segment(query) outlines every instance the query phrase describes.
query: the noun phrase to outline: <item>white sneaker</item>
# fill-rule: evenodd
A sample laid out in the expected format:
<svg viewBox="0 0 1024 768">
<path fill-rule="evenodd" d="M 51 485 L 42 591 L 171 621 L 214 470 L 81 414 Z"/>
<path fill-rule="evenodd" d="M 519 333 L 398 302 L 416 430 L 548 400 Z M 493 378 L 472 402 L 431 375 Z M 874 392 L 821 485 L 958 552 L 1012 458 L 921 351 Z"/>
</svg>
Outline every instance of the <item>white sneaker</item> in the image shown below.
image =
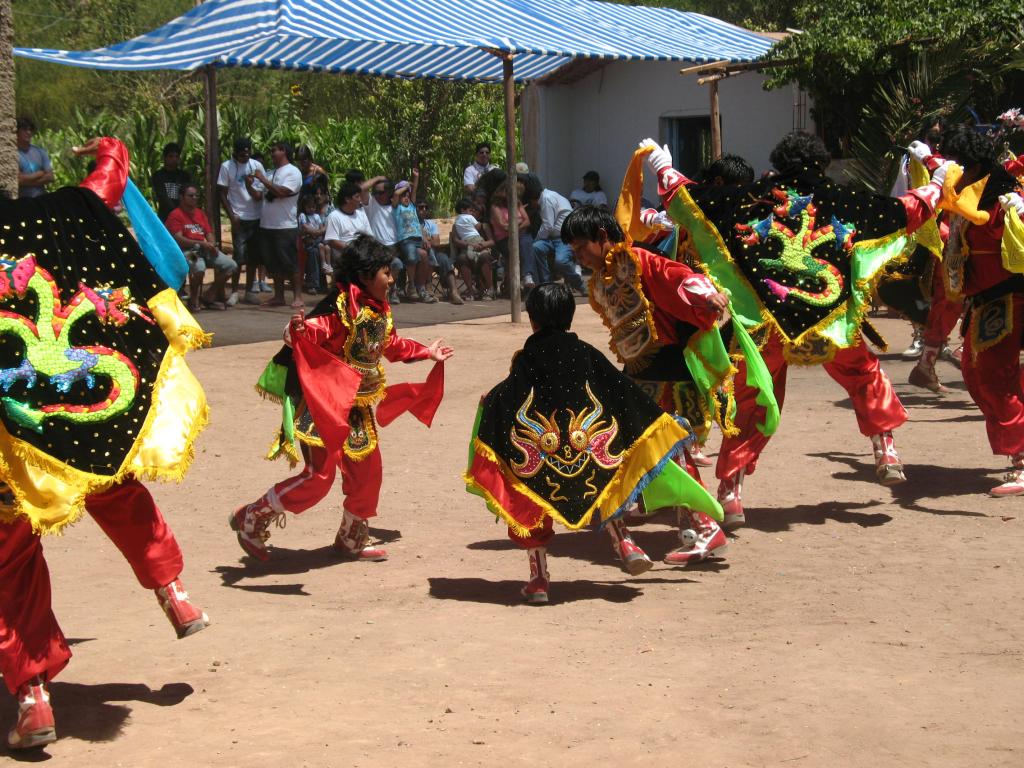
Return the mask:
<svg viewBox="0 0 1024 768">
<path fill-rule="evenodd" d="M 233 291 L 229 296 L 226 302 L 226 306 L 232 307 L 236 305 L 239 300 L 239 296 L 237 291 Z"/>
<path fill-rule="evenodd" d="M 274 289 L 265 281 L 259 281 L 259 291 L 265 293 L 273 293 Z"/>
<path fill-rule="evenodd" d="M 910 344 L 900 355 L 905 359 L 917 359 L 921 356 L 923 348 L 923 332 L 918 326 L 914 326 L 914 333 L 913 338 Z"/>
</svg>

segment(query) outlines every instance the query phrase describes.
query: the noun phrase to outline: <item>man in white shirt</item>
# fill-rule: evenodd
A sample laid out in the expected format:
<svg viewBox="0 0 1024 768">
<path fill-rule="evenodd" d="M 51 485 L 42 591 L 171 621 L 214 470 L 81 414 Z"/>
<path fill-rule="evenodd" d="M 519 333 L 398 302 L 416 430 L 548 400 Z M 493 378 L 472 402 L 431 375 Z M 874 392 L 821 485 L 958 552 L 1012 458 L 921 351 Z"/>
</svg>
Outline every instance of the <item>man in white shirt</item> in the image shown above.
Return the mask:
<svg viewBox="0 0 1024 768">
<path fill-rule="evenodd" d="M 574 207 L 582 205 L 593 205 L 608 211 L 608 202 L 607 197 L 600 185 L 600 177 L 598 172 L 592 170 L 585 173 L 583 177 L 583 188 L 574 190 L 570 195 L 570 200 Z"/>
<path fill-rule="evenodd" d="M 388 248 L 392 254 L 392 272 L 395 282 L 389 296 L 389 304 L 401 304 L 397 287 L 405 284 L 403 263 L 397 252 L 397 237 L 393 212 L 393 205 L 395 201 L 394 184 L 384 176 L 377 176 L 361 184 L 362 200 L 373 237 Z"/>
<path fill-rule="evenodd" d="M 547 281 L 549 273 L 549 259 L 553 256 L 555 277 L 562 277 L 567 285 L 580 295 L 586 295 L 582 279 L 576 268 L 572 250 L 561 238 L 562 223 L 572 210 L 569 200 L 560 194 L 550 189 L 543 189 L 538 200 L 541 223 L 533 242 L 533 251 L 541 281 Z"/>
<path fill-rule="evenodd" d="M 217 180 L 220 202 L 231 223 L 234 262 L 240 266 L 246 264 L 245 303 L 260 304 L 259 294 L 253 290 L 258 279 L 259 250 L 256 246 L 262 205 L 263 187 L 255 178 L 256 171 L 266 174 L 263 165 L 258 161 L 251 158 L 251 141 L 249 137 L 240 137 L 235 140 L 232 157 L 221 164 Z M 231 293 L 227 302 L 230 307 L 239 300 L 238 291 L 241 268 L 232 275 Z"/>
<path fill-rule="evenodd" d="M 336 199 L 336 207 L 327 218 L 324 240 L 332 249 L 332 255 L 335 259 L 345 247 L 361 234 L 374 235 L 363 207 L 361 186 L 353 182 L 346 182 L 341 186 Z"/>
<path fill-rule="evenodd" d="M 486 142 L 481 142 L 476 145 L 474 162 L 465 168 L 463 182 L 466 193 L 470 195 L 475 191 L 476 185 L 479 179 L 483 174 L 492 169 L 498 167 L 490 162 L 491 150 L 490 144 Z"/>
<path fill-rule="evenodd" d="M 274 279 L 274 296 L 266 306 L 284 306 L 286 302 L 284 294 L 285 280 L 292 278 L 293 296 L 292 308 L 301 309 L 304 305 L 301 292 L 302 282 L 297 255 L 298 224 L 297 219 L 297 195 L 302 186 L 302 173 L 291 161 L 291 146 L 280 140 L 271 146 L 270 152 L 273 169 L 269 177 L 263 172 L 254 173 L 255 179 L 261 183 L 265 189 L 259 227 L 259 237 L 263 264 Z"/>
</svg>

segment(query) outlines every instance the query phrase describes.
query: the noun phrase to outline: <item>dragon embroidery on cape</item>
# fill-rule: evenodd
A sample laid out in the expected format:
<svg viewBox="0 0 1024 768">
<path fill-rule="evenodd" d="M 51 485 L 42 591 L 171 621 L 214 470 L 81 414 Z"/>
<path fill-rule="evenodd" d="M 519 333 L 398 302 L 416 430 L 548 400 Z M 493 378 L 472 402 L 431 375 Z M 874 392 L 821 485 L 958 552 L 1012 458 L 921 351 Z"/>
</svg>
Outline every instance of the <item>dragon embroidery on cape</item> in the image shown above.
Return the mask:
<svg viewBox="0 0 1024 768">
<path fill-rule="evenodd" d="M 771 194 L 779 203 L 765 219 L 734 226 L 744 245 L 752 246 L 776 240 L 782 248 L 781 258 L 759 258 L 758 262 L 761 267 L 792 275 L 788 285 L 768 277 L 761 280 L 774 295 L 783 301 L 790 297 L 816 307 L 827 307 L 838 300 L 845 284 L 844 276 L 836 265 L 814 255 L 814 251 L 830 244 L 839 253 L 852 251 L 855 229 L 833 216 L 829 225 L 817 227 L 817 209 L 811 195 L 801 196 L 795 192 L 775 188 Z M 795 232 L 782 222 L 784 218 L 799 219 L 800 228 Z"/>
<path fill-rule="evenodd" d="M 0 309 L 0 334 L 19 338 L 24 343 L 24 355 L 19 367 L 0 369 L 0 386 L 5 394 L 20 380 L 31 390 L 39 384 L 40 375 L 56 393 L 66 394 L 81 380 L 90 391 L 102 388 L 98 377 L 109 379 L 109 385 L 99 399 L 89 404 L 55 403 L 35 407 L 12 397 L 1 397 L 0 402 L 9 417 L 22 426 L 41 433 L 46 420 L 57 418 L 79 423 L 93 423 L 106 421 L 128 410 L 134 402 L 139 383 L 139 373 L 129 358 L 117 351 L 100 345 L 71 346 L 70 336 L 75 324 L 92 314 L 108 325 L 122 326 L 129 320 L 123 309 L 139 312 L 126 288 L 90 287 L 81 282 L 76 293 L 66 305 L 61 303 L 58 287 L 51 274 L 37 264 L 34 257 L 30 255 L 16 260 L 0 257 L 0 303 L 33 294 L 38 304 L 34 319 L 6 309 Z"/>
<path fill-rule="evenodd" d="M 610 444 L 618 434 L 618 421 L 613 417 L 610 423 L 599 420 L 604 410 L 587 383 L 586 391 L 592 405 L 578 413 L 566 408 L 569 420 L 564 440 L 556 420 L 556 411 L 548 417 L 535 412 L 532 417 L 529 412 L 534 398 L 533 387 L 516 413 L 516 423 L 510 431 L 511 444 L 523 454 L 523 462 L 511 462 L 513 471 L 520 477 L 532 478 L 546 465 L 563 477 L 570 478 L 580 475 L 591 460 L 600 467 L 607 470 L 617 468 L 622 463 L 622 454 L 611 453 Z"/>
</svg>

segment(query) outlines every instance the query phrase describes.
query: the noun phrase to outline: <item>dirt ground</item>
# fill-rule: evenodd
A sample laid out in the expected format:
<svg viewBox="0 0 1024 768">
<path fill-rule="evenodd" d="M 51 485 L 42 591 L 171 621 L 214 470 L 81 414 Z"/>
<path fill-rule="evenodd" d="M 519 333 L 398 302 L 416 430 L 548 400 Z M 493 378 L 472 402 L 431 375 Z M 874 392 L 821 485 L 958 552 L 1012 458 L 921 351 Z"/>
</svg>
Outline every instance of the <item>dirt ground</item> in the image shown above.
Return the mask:
<svg viewBox="0 0 1024 768">
<path fill-rule="evenodd" d="M 893 353 L 883 357 L 912 418 L 897 436 L 910 481 L 892 492 L 874 483 L 869 441 L 860 435 L 843 392 L 818 368 L 792 370 L 781 428 L 745 489 L 749 524 L 734 537 L 726 559 L 686 570 L 661 565 L 634 579 L 616 567 L 607 535 L 562 533 L 551 546 L 552 605 L 527 608 L 517 598 L 528 564 L 460 479 L 476 399 L 502 376 L 528 328 L 445 308 L 446 325 L 414 327 L 409 335 L 426 342 L 442 334 L 458 351 L 447 367 L 447 394 L 431 431 L 406 415 L 381 432 L 386 480 L 374 533 L 392 552 L 388 563 L 341 562 L 329 549 L 340 515 L 340 487 L 327 501 L 273 531 L 274 561 L 264 566 L 245 559 L 226 523 L 230 512 L 288 474 L 287 464 L 262 460 L 280 412 L 251 388 L 277 341 L 221 346 L 190 355 L 213 409 L 185 485 L 152 485 L 186 552 L 185 584 L 215 622 L 207 631 L 178 642 L 151 595 L 142 591 L 112 545 L 89 519 L 46 543 L 58 614 L 76 656 L 52 686 L 60 741 L 30 758 L 77 766 L 517 766 L 638 765 L 761 766 L 1019 766 L 1024 764 L 1024 621 L 1019 600 L 1024 564 L 1024 511 L 1019 500 L 996 500 L 984 494 L 1004 469 L 1004 459 L 990 455 L 982 423 L 954 368 L 940 363 L 941 373 L 958 391 L 942 399 L 904 385 L 910 367 Z M 283 313 L 203 313 L 212 330 L 240 323 L 262 339 L 278 335 Z M 656 521 L 637 529 L 637 541 L 658 559 L 675 544 L 673 529 Z M 581 304 L 575 328 L 583 338 L 607 349 L 597 316 Z M 903 322 L 884 320 L 878 326 L 899 351 L 910 336 Z M 389 367 L 391 380 L 423 379 L 427 364 Z M 16 715 L 12 697 L 2 697 L 0 720 L 6 728 Z M 424 320 L 408 307 L 397 314 L 414 326 Z"/>
</svg>

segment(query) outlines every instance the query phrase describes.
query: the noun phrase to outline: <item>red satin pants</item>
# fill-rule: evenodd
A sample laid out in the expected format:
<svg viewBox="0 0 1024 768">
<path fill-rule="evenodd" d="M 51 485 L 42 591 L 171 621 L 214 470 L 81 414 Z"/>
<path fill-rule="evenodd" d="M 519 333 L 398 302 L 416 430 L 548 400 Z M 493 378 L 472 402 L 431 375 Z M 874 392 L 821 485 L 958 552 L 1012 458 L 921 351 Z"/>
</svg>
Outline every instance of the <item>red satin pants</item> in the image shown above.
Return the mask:
<svg viewBox="0 0 1024 768">
<path fill-rule="evenodd" d="M 989 441 L 994 454 L 1012 456 L 1024 452 L 1024 389 L 1019 359 L 1024 331 L 1024 295 L 1016 294 L 1013 298 L 1013 324 L 1010 333 L 1001 341 L 974 356 L 970 329 L 966 335 L 962 364 L 962 373 L 969 392 L 984 416 Z"/>
<path fill-rule="evenodd" d="M 927 322 L 922 339 L 925 345 L 941 348 L 947 341 L 963 311 L 963 301 L 950 301 L 946 296 L 942 264 L 936 264 L 933 272 L 932 289 L 932 299 Z"/>
<path fill-rule="evenodd" d="M 895 429 L 907 420 L 907 414 L 875 356 L 861 338 L 856 346 L 838 350 L 833 360 L 822 366 L 831 377 L 845 389 L 852 402 L 860 431 L 866 437 Z M 764 409 L 756 404 L 756 392 L 745 385 L 746 362 L 741 360 L 735 382 L 736 408 L 735 424 L 741 430 L 739 435 L 723 439 L 716 467 L 716 476 L 721 480 L 730 478 L 740 470 L 745 469 L 748 475 L 754 471 L 758 457 L 770 440 L 754 427 L 764 419 Z M 783 406 L 788 365 L 784 359 L 782 340 L 772 333 L 760 353 L 773 379 L 775 396 L 781 411 Z"/>
<path fill-rule="evenodd" d="M 9 690 L 13 693 L 24 683 L 38 675 L 50 680 L 68 664 L 71 653 L 51 608 L 51 585 L 41 539 L 23 517 L 11 523 L 0 523 L 0 671 Z M 164 520 L 149 491 L 134 478 L 106 491 L 86 497 L 86 509 L 122 553 L 132 568 L 140 584 L 147 589 L 157 589 L 179 577 L 183 567 L 182 553 L 173 534 Z"/>
<path fill-rule="evenodd" d="M 274 485 L 269 495 L 276 498 L 285 510 L 295 513 L 300 513 L 313 506 L 323 499 L 332 488 L 338 469 L 342 476 L 342 488 L 345 498 L 343 504 L 344 509 L 356 517 L 367 519 L 376 516 L 382 478 L 382 465 L 379 447 L 359 461 L 354 461 L 343 454 L 339 462 L 332 461 L 326 448 L 301 444 L 305 465 L 300 473 Z"/>
</svg>

